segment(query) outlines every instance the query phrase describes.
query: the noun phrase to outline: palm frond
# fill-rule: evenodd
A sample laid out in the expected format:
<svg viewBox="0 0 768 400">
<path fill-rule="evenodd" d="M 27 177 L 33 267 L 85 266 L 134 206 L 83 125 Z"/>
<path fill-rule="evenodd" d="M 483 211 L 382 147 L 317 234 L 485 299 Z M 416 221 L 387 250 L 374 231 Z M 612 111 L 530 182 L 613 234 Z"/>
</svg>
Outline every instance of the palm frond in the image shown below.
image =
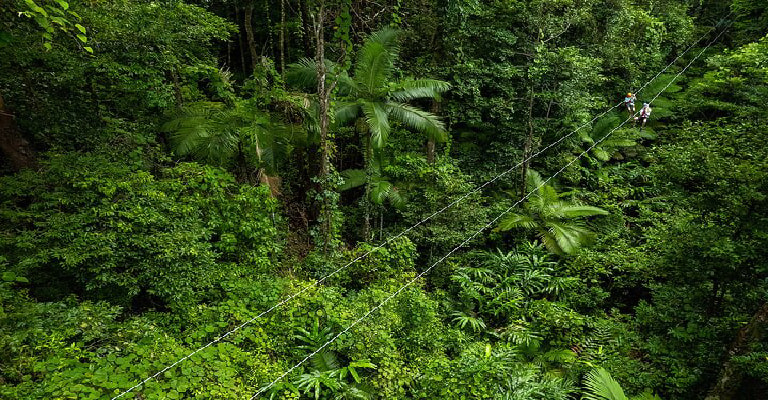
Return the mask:
<svg viewBox="0 0 768 400">
<path fill-rule="evenodd" d="M 398 44 L 401 31 L 397 29 L 389 27 L 386 27 L 376 32 L 371 33 L 367 39 L 367 42 L 376 43 L 381 45 L 391 53 L 396 54 L 399 49 L 399 44 Z"/>
<path fill-rule="evenodd" d="M 504 231 L 509 230 L 515 228 L 525 228 L 529 229 L 534 228 L 538 225 L 536 220 L 530 216 L 521 214 L 511 214 L 504 218 L 499 224 L 498 229 Z"/>
<path fill-rule="evenodd" d="M 552 221 L 548 223 L 549 229 L 549 233 L 553 236 L 562 252 L 569 254 L 573 253 L 577 248 L 590 242 L 594 234 L 593 232 L 576 222 L 563 223 Z"/>
<path fill-rule="evenodd" d="M 602 208 L 584 205 L 575 205 L 562 202 L 557 202 L 550 205 L 552 215 L 562 218 L 571 218 L 586 217 L 598 215 L 609 215 L 610 213 Z"/>
<path fill-rule="evenodd" d="M 554 349 L 548 351 L 542 355 L 543 359 L 549 362 L 564 364 L 567 363 L 571 363 L 575 361 L 578 355 L 573 351 L 569 349 Z"/>
<path fill-rule="evenodd" d="M 286 72 L 286 82 L 297 87 L 310 91 L 314 91 L 317 87 L 317 70 L 318 64 L 314 59 L 308 58 L 301 58 L 298 62 L 290 64 Z"/>
<path fill-rule="evenodd" d="M 323 387 L 327 387 L 333 391 L 334 391 L 340 388 L 341 384 L 328 373 L 319 371 L 314 371 L 311 373 L 302 375 L 294 382 L 299 389 L 303 389 L 305 394 L 307 394 L 311 391 L 314 392 L 314 399 L 320 399 Z"/>
<path fill-rule="evenodd" d="M 192 154 L 202 140 L 208 136 L 211 127 L 209 118 L 201 116 L 183 116 L 170 121 L 163 125 L 162 129 L 167 132 L 170 132 L 169 138 L 173 152 L 180 156 L 186 156 Z"/>
<path fill-rule="evenodd" d="M 544 185 L 544 180 L 538 172 L 532 169 L 528 169 L 526 173 L 526 187 L 530 190 L 535 189 Z"/>
<path fill-rule="evenodd" d="M 370 199 L 374 204 L 381 205 L 386 201 L 396 208 L 401 208 L 404 204 L 404 199 L 395 185 L 381 178 L 371 183 Z"/>
<path fill-rule="evenodd" d="M 217 130 L 213 132 L 209 132 L 206 136 L 202 137 L 196 142 L 197 148 L 193 150 L 192 154 L 196 157 L 219 165 L 224 163 L 236 154 L 239 137 L 230 130 Z"/>
<path fill-rule="evenodd" d="M 363 113 L 365 117 L 366 123 L 370 130 L 371 138 L 371 144 L 374 149 L 382 149 L 388 138 L 390 131 L 390 127 L 387 112 L 378 103 L 368 102 L 362 102 L 361 107 Z"/>
<path fill-rule="evenodd" d="M 612 154 L 609 152 L 603 147 L 594 147 L 591 151 L 593 156 L 599 160 L 603 162 L 607 162 L 608 161 L 612 158 Z"/>
<path fill-rule="evenodd" d="M 378 43 L 367 42 L 360 51 L 356 65 L 354 79 L 361 87 L 361 89 L 370 94 L 379 93 L 382 89 L 392 74 L 394 67 L 394 56 L 382 45 Z"/>
<path fill-rule="evenodd" d="M 392 102 L 387 104 L 388 110 L 392 117 L 413 129 L 424 133 L 432 140 L 436 142 L 443 142 L 447 140 L 447 133 L 444 124 L 438 117 L 431 113 L 403 103 L 396 103 Z"/>
<path fill-rule="evenodd" d="M 390 28 L 386 28 L 370 35 L 359 51 L 355 66 L 354 79 L 361 87 L 361 88 L 369 93 L 377 93 L 382 89 L 391 75 L 394 67 L 394 60 L 397 59 L 399 51 L 398 44 L 398 31 Z"/>
<path fill-rule="evenodd" d="M 338 188 L 339 191 L 345 191 L 354 188 L 362 186 L 367 182 L 367 175 L 365 170 L 359 169 L 347 169 L 349 170 L 342 171 L 341 174 L 344 179 L 344 183 L 341 184 Z"/>
<path fill-rule="evenodd" d="M 312 93 L 316 91 L 318 82 L 317 73 L 317 69 L 318 65 L 316 60 L 305 57 L 296 62 L 289 65 L 286 74 L 286 81 L 287 83 Z M 338 80 L 338 86 L 342 95 L 345 95 L 356 90 L 357 86 L 355 82 L 349 77 L 346 71 L 340 71 L 341 67 L 328 59 L 324 60 L 326 71 L 326 81 L 330 82 L 334 80 Z"/>
<path fill-rule="evenodd" d="M 468 326 L 474 332 L 480 332 L 486 328 L 486 324 L 481 318 L 469 315 L 463 312 L 455 312 L 451 314 L 454 317 L 452 321 L 458 328 L 464 329 Z"/>
<path fill-rule="evenodd" d="M 360 113 L 361 109 L 360 105 L 356 102 L 341 102 L 338 106 L 336 110 L 336 123 L 340 125 L 345 125 L 357 118 Z"/>
<path fill-rule="evenodd" d="M 389 196 L 389 192 L 395 187 L 390 182 L 384 181 L 378 181 L 376 182 L 372 182 L 371 186 L 370 195 L 370 199 L 373 203 L 378 205 L 382 205 Z"/>
<path fill-rule="evenodd" d="M 416 80 L 411 79 L 402 81 L 394 87 L 394 89 L 388 97 L 398 102 L 406 102 L 414 99 L 427 98 L 435 99 L 439 97 L 440 94 L 445 92 L 450 89 L 451 85 L 447 82 L 439 80 L 427 79 L 420 79 Z"/>
<path fill-rule="evenodd" d="M 586 375 L 585 384 L 587 392 L 584 396 L 584 399 L 589 400 L 628 400 L 620 384 L 611 376 L 609 372 L 602 368 L 597 368 Z"/>
<path fill-rule="evenodd" d="M 538 231 L 539 237 L 546 248 L 553 253 L 558 255 L 563 256 L 567 254 L 565 250 L 561 247 L 556 237 L 551 231 L 546 229 L 540 228 Z"/>
</svg>

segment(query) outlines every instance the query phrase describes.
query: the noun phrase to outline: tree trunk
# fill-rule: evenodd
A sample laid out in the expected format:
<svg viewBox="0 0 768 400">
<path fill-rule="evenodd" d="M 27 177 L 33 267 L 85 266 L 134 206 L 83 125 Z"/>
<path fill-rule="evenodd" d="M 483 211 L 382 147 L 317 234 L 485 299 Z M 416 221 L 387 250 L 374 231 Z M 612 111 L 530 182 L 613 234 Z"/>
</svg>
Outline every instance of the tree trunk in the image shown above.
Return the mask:
<svg viewBox="0 0 768 400">
<path fill-rule="evenodd" d="M 312 36 L 311 34 L 313 30 L 310 24 L 310 15 L 309 11 L 308 0 L 300 0 L 300 11 L 302 22 L 303 41 L 305 48 L 305 53 L 309 58 L 312 53 L 312 47 L 311 40 Z"/>
<path fill-rule="evenodd" d="M 436 144 L 434 137 L 428 137 L 427 142 L 427 158 L 428 164 L 434 164 L 435 160 Z M 438 101 L 433 99 L 432 101 L 431 112 L 436 115 L 439 113 L 440 105 Z"/>
<path fill-rule="evenodd" d="M 244 51 L 245 45 L 243 42 L 243 36 L 242 31 L 238 31 L 238 45 L 240 57 L 242 74 L 246 74 L 246 67 Z M 236 21 L 240 21 L 240 15 L 239 8 L 235 6 L 235 15 Z"/>
<path fill-rule="evenodd" d="M 719 376 L 715 384 L 710 390 L 705 400 L 727 400 L 736 399 L 740 388 L 743 376 L 737 365 L 733 361 L 733 357 L 743 355 L 747 353 L 751 344 L 762 340 L 766 335 L 766 330 L 768 330 L 768 303 L 764 303 L 760 308 L 753 316 L 749 323 L 739 330 L 736 338 L 727 353 L 727 358 L 721 369 Z"/>
<path fill-rule="evenodd" d="M 436 143 L 434 139 L 432 138 L 428 138 L 427 143 L 427 158 L 428 164 L 434 164 L 435 162 L 435 153 Z"/>
<path fill-rule="evenodd" d="M 364 204 L 364 215 L 363 238 L 364 241 L 368 241 L 371 230 L 371 203 L 370 198 L 372 178 L 373 168 L 373 155 L 372 140 L 370 130 L 366 134 L 366 151 L 365 170 L 366 174 L 365 193 L 363 200 Z"/>
<path fill-rule="evenodd" d="M 285 0 L 280 0 L 280 7 L 281 19 L 279 37 L 280 68 L 280 72 L 284 83 L 285 79 Z"/>
<path fill-rule="evenodd" d="M 322 194 L 323 201 L 321 215 L 322 220 L 321 231 L 323 237 L 324 249 L 326 253 L 329 244 L 332 230 L 332 218 L 328 196 L 326 191 L 332 189 L 328 187 L 328 177 L 330 173 L 330 160 L 329 127 L 330 119 L 329 115 L 330 105 L 330 97 L 334 83 L 327 85 L 327 72 L 324 60 L 325 59 L 324 32 L 324 1 L 321 0 L 317 17 L 315 23 L 315 34 L 316 48 L 315 59 L 317 67 L 317 90 L 319 107 L 320 139 L 320 149 L 321 155 L 319 177 L 320 186 L 319 190 Z"/>
<path fill-rule="evenodd" d="M 176 107 L 180 109 L 183 107 L 183 98 L 182 94 L 180 81 L 177 67 L 174 67 L 170 72 L 173 84 L 174 91 L 174 95 L 176 102 Z"/>
<path fill-rule="evenodd" d="M 259 56 L 255 42 L 252 24 L 253 5 L 249 4 L 245 9 L 244 22 L 244 26 L 246 33 L 246 38 L 249 50 L 251 57 L 251 67 L 254 71 L 259 62 Z"/>
<path fill-rule="evenodd" d="M 2 95 L 0 95 L 0 148 L 9 165 L 16 170 L 33 167 L 35 164 L 35 155 L 28 141 L 26 141 L 16 127 L 14 119 L 14 115 L 6 111 Z"/>
<path fill-rule="evenodd" d="M 533 88 L 531 85 L 529 96 L 528 123 L 528 134 L 524 145 L 523 154 L 523 159 L 521 171 L 521 196 L 525 196 L 527 192 L 526 182 L 528 167 L 529 169 L 529 159 L 531 152 L 534 132 L 533 115 L 534 96 Z"/>
<path fill-rule="evenodd" d="M 321 164 L 320 174 L 323 179 L 329 174 L 329 153 L 328 138 L 329 122 L 330 92 L 326 89 L 327 72 L 324 60 L 324 31 L 323 27 L 324 21 L 324 4 L 321 2 L 315 28 L 316 50 L 315 59 L 317 67 L 317 74 L 318 78 L 317 85 L 319 108 L 320 138 L 321 156 Z"/>
<path fill-rule="evenodd" d="M 268 49 L 269 52 L 268 55 L 273 61 L 274 59 L 275 49 L 272 29 L 273 27 L 271 19 L 271 15 L 270 4 L 271 0 L 264 0 L 264 5 L 263 10 L 265 14 L 266 23 L 267 31 L 267 40 L 263 48 L 261 55 L 261 61 L 264 62 L 264 49 Z"/>
</svg>

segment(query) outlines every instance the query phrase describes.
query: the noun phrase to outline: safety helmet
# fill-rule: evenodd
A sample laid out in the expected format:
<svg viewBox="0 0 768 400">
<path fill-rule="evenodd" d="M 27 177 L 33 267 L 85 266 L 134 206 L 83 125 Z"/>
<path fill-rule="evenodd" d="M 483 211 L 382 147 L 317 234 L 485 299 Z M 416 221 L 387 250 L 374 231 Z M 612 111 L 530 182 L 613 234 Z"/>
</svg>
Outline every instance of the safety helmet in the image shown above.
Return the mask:
<svg viewBox="0 0 768 400">
<path fill-rule="evenodd" d="M 649 105 L 649 103 L 644 103 L 644 107 L 650 106 Z"/>
<path fill-rule="evenodd" d="M 631 97 L 632 95 L 632 93 L 627 93 L 627 97 Z"/>
</svg>

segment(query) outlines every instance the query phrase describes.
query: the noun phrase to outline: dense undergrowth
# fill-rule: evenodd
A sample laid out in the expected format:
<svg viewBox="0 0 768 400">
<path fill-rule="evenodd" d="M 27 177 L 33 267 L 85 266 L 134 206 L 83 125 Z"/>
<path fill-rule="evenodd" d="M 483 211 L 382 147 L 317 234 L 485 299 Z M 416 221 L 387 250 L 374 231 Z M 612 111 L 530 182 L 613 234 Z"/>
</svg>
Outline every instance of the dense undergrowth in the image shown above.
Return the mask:
<svg viewBox="0 0 768 400">
<path fill-rule="evenodd" d="M 215 343 L 128 393 L 123 398 L 249 398 L 433 264 L 443 262 L 268 389 L 263 398 L 578 399 L 699 399 L 764 399 L 768 390 L 768 161 L 765 128 L 768 118 L 768 15 L 760 1 L 529 0 L 376 2 L 315 0 L 110 2 L 14 0 L 0 6 L 0 131 L 3 144 L 0 207 L 0 399 L 112 398 L 208 343 Z M 622 106 L 458 203 L 451 203 L 588 121 L 649 80 L 638 96 L 638 105 L 657 97 L 648 125 L 621 124 L 628 116 Z M 443 256 L 530 191 L 526 200 L 445 261 Z M 253 317 L 309 286 L 303 293 L 259 319 Z M 678 79 L 674 76 L 701 50 L 706 50 Z M 325 71 L 326 93 L 318 92 L 318 72 Z M 681 59 L 653 81 L 654 75 L 681 53 Z M 317 63 L 317 45 L 322 44 L 326 61 Z M 726 27 L 726 33 L 709 48 L 704 46 Z M 545 180 L 571 162 L 554 180 Z"/>
</svg>

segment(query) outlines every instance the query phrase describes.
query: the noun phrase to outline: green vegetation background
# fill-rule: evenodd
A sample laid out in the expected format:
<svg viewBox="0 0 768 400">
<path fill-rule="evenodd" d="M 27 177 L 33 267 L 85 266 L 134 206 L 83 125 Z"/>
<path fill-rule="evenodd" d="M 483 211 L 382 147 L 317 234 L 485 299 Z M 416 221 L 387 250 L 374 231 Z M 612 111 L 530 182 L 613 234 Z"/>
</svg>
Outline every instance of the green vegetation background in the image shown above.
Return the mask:
<svg viewBox="0 0 768 400">
<path fill-rule="evenodd" d="M 768 399 L 768 110 L 768 9 L 761 0 L 384 0 L 118 0 L 114 1 L 8 0 L 0 8 L 0 399 L 109 399 L 418 222 L 593 118 L 645 83 L 714 26 L 714 30 L 638 94 L 638 106 L 660 92 L 645 130 L 626 124 L 547 184 L 540 184 L 628 117 L 619 107 L 533 160 L 256 321 L 129 393 L 124 398 L 249 398 L 531 190 L 534 194 L 501 221 L 266 392 L 270 398 L 623 399 L 627 397 L 677 399 Z M 726 26 L 728 30 L 662 94 L 677 72 Z M 325 71 L 325 92 L 318 92 L 318 71 Z"/>
</svg>

